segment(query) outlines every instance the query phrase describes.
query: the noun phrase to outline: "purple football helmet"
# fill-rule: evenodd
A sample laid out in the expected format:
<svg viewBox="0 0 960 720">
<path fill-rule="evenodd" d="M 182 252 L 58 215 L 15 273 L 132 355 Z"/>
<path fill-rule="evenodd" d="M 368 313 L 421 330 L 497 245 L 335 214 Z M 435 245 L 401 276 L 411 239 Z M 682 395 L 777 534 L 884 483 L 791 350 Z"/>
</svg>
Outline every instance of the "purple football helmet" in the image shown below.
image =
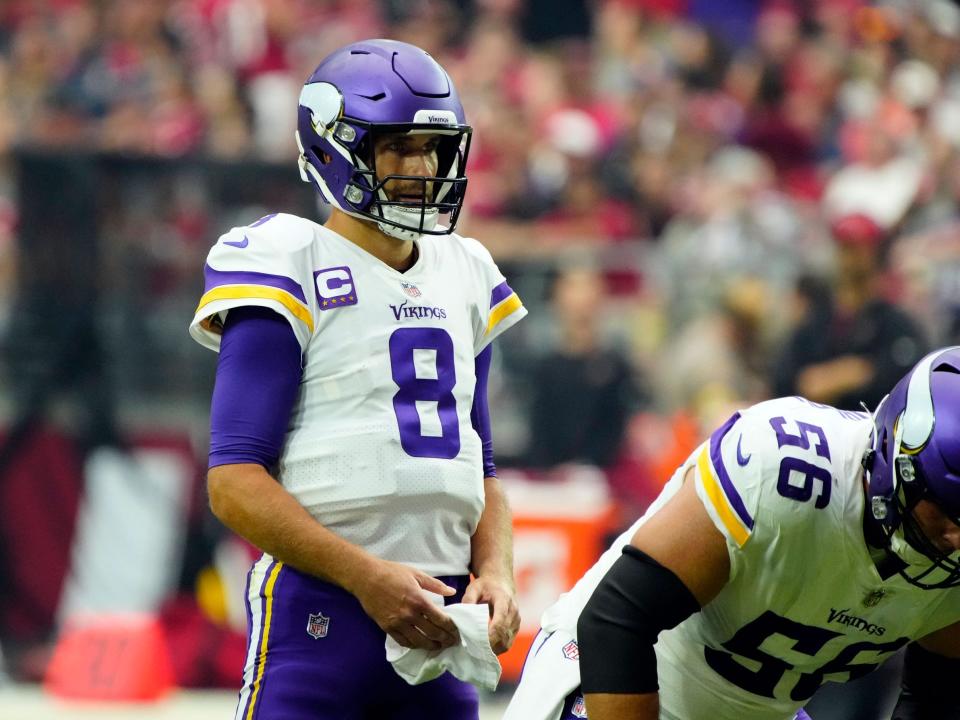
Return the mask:
<svg viewBox="0 0 960 720">
<path fill-rule="evenodd" d="M 299 100 L 297 137 L 301 178 L 315 184 L 327 202 L 352 216 L 375 222 L 381 231 L 401 239 L 415 239 L 422 234 L 447 234 L 453 231 L 462 207 L 467 182 L 465 170 L 472 129 L 466 124 L 463 109 L 449 75 L 428 53 L 410 44 L 380 39 L 354 43 L 332 53 L 320 63 L 303 87 Z M 395 175 L 378 178 L 373 150 L 376 136 L 397 133 L 430 134 L 438 135 L 436 175 L 430 177 Z M 391 180 L 423 183 L 420 200 L 391 200 L 383 187 Z M 447 227 L 437 227 L 438 214 L 449 214 Z"/>
<path fill-rule="evenodd" d="M 903 378 L 880 404 L 874 416 L 875 430 L 872 446 L 865 459 L 868 476 L 868 495 L 871 516 L 877 521 L 888 541 L 890 550 L 909 563 L 900 573 L 910 582 L 924 588 L 960 586 L 960 558 L 957 553 L 944 553 L 930 540 L 918 525 L 911 511 L 920 500 L 926 499 L 934 503 L 955 523 L 960 524 L 960 347 L 947 347 L 928 354 Z M 931 562 L 922 567 L 912 561 L 918 554 Z"/>
</svg>

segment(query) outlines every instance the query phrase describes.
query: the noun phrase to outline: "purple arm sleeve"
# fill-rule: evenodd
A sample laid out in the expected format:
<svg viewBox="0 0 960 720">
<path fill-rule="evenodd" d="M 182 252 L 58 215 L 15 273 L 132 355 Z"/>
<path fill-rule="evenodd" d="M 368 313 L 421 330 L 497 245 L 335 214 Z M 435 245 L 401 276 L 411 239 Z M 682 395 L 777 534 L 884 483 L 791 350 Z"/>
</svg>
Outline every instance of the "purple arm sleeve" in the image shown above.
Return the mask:
<svg viewBox="0 0 960 720">
<path fill-rule="evenodd" d="M 492 354 L 492 345 L 488 344 L 475 359 L 475 365 L 476 383 L 473 406 L 471 410 L 471 419 L 473 427 L 481 439 L 482 447 L 484 477 L 496 477 L 496 469 L 493 459 L 493 446 L 487 396 L 487 386 Z"/>
<path fill-rule="evenodd" d="M 237 463 L 257 463 L 269 469 L 278 461 L 302 374 L 301 349 L 292 329 L 281 315 L 267 308 L 252 306 L 230 309 L 224 328 L 211 407 L 211 432 L 209 467 Z"/>
</svg>

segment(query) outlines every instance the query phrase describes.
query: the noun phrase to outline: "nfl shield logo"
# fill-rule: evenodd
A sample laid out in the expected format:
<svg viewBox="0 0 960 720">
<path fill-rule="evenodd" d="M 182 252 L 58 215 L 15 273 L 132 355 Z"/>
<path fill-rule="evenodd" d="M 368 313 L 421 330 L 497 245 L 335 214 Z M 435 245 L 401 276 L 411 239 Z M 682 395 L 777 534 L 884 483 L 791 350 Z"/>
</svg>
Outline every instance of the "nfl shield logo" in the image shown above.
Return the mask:
<svg viewBox="0 0 960 720">
<path fill-rule="evenodd" d="M 421 292 L 417 287 L 411 283 L 405 281 L 401 281 L 401 285 L 405 293 L 409 296 L 414 298 L 419 297 L 423 294 Z"/>
<path fill-rule="evenodd" d="M 576 640 L 572 640 L 563 646 L 562 650 L 563 654 L 567 659 L 576 660 L 579 658 L 579 649 Z"/>
<path fill-rule="evenodd" d="M 330 618 L 325 616 L 320 613 L 313 614 L 311 613 L 308 618 L 306 630 L 309 635 L 316 639 L 327 636 L 330 620 Z"/>
<path fill-rule="evenodd" d="M 584 699 L 582 696 L 577 696 L 571 710 L 574 717 L 581 718 L 587 718 L 587 714 Z"/>
</svg>

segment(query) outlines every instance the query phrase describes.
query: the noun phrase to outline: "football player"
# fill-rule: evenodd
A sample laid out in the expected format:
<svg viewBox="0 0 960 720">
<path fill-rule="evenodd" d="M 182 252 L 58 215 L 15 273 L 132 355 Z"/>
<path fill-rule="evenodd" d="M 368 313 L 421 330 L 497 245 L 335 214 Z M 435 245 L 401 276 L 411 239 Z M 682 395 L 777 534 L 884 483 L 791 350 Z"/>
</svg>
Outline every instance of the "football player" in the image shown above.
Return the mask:
<svg viewBox="0 0 960 720">
<path fill-rule="evenodd" d="M 509 511 L 496 477 L 486 396 L 492 341 L 527 313 L 482 244 L 453 232 L 464 198 L 471 131 L 448 73 L 423 50 L 401 42 L 373 40 L 347 46 L 326 57 L 307 81 L 300 94 L 297 138 L 302 179 L 313 183 L 332 209 L 326 224 L 278 213 L 226 232 L 210 251 L 205 269 L 205 290 L 190 329 L 195 340 L 220 353 L 212 402 L 208 491 L 215 516 L 265 553 L 250 571 L 248 590 L 249 645 L 236 720 L 338 718 L 477 718 L 476 689 L 448 674 L 421 685 L 408 685 L 385 659 L 387 634 L 403 647 L 438 651 L 459 642 L 456 626 L 443 610 L 444 602 L 488 603 L 490 646 L 499 653 L 509 648 L 519 624 L 513 581 Z"/>
<path fill-rule="evenodd" d="M 783 720 L 792 718 L 824 681 L 845 682 L 868 673 L 898 649 L 907 646 L 902 688 L 895 719 L 960 718 L 960 696 L 951 688 L 960 668 L 960 347 L 936 350 L 917 364 L 880 404 L 873 415 L 839 410 L 796 397 L 767 401 L 735 414 L 680 467 L 648 512 L 621 536 L 575 586 L 547 611 L 504 720 L 550 720 L 588 717 L 592 720 Z"/>
</svg>

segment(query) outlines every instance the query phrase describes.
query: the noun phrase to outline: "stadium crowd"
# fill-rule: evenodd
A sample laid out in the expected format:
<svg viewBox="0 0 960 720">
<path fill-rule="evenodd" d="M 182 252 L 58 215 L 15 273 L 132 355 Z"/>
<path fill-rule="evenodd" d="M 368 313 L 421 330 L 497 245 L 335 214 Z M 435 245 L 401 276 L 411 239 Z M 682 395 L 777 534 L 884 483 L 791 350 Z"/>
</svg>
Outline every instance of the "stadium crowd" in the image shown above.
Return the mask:
<svg viewBox="0 0 960 720">
<path fill-rule="evenodd" d="M 955 218 L 960 200 L 960 10 L 944 0 L 867 3 L 856 0 L 725 2 L 723 12 L 696 0 L 521 1 L 221 0 L 6 2 L 0 14 L 0 148 L 41 147 L 177 157 L 258 158 L 287 163 L 294 153 L 292 128 L 299 86 L 315 59 L 346 40 L 387 34 L 426 47 L 450 68 L 475 130 L 464 231 L 481 238 L 503 263 L 547 260 L 553 269 L 586 263 L 602 274 L 607 296 L 595 308 L 601 333 L 613 333 L 650 390 L 644 406 L 663 412 L 686 411 L 708 426 L 732 403 L 799 389 L 780 367 L 789 333 L 834 295 L 834 259 L 843 244 L 871 249 L 880 264 L 875 292 L 908 310 L 925 342 L 950 342 L 957 326 Z M 3 189 L 7 246 L 16 217 L 9 178 Z M 546 316 L 526 333 L 531 348 L 553 324 Z M 900 344 L 904 364 L 924 349 Z M 842 345 L 822 352 L 844 354 Z"/>
<path fill-rule="evenodd" d="M 386 35 L 425 47 L 451 72 L 474 130 L 466 208 L 459 230 L 486 243 L 532 311 L 505 351 L 513 379 L 490 389 L 510 420 L 495 429 L 498 452 L 516 466 L 542 469 L 579 461 L 603 467 L 628 516 L 653 497 L 679 461 L 732 407 L 794 392 L 851 409 L 876 405 L 875 388 L 888 388 L 928 347 L 958 342 L 960 330 L 960 8 L 946 0 L 593 0 L 11 0 L 0 5 L 0 158 L 23 148 L 233 161 L 264 160 L 293 167 L 297 96 L 318 58 L 351 40 Z M 5 162 L 0 178 L 0 328 L 13 298 L 17 210 L 15 176 Z M 174 223 L 202 256 L 213 237 L 194 237 L 197 229 L 223 223 Z M 523 390 L 547 368 L 554 374 L 550 394 Z M 544 270 L 545 282 L 523 281 L 530 268 Z M 194 259 L 174 265 L 183 273 L 196 273 Z M 184 200 L 189 212 L 202 215 L 205 208 Z"/>
</svg>

